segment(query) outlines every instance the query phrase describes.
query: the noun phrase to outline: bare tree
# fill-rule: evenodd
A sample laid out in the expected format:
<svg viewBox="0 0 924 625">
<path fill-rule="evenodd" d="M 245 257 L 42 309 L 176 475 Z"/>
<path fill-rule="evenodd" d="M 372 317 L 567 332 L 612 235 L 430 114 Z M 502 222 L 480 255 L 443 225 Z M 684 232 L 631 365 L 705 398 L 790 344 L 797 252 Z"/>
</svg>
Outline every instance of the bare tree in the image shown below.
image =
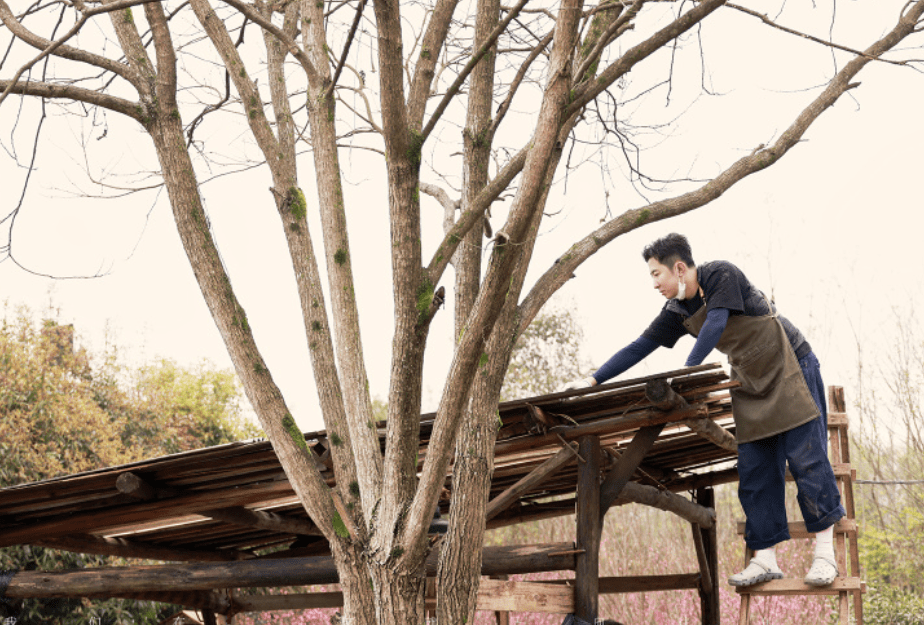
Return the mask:
<svg viewBox="0 0 924 625">
<path fill-rule="evenodd" d="M 582 262 L 625 232 L 705 206 L 742 179 L 779 161 L 823 112 L 854 86 L 856 73 L 920 29 L 924 0 L 907 3 L 891 30 L 845 64 L 774 142 L 758 148 L 690 191 L 620 213 L 575 243 L 524 293 L 527 274 L 553 178 L 580 133 L 603 139 L 601 149 L 624 151 L 633 175 L 640 176 L 616 87 L 659 51 L 675 48 L 718 10 L 754 12 L 723 1 L 611 0 L 504 6 L 497 0 L 416 2 L 348 0 L 341 2 L 306 0 L 132 0 L 37 2 L 17 15 L 1 0 L 0 15 L 10 49 L 26 44 L 37 51 L 0 80 L 0 102 L 9 112 L 11 95 L 63 103 L 70 114 L 101 109 L 135 120 L 153 145 L 182 242 L 199 286 L 249 398 L 306 511 L 330 543 L 343 586 L 346 615 L 355 623 L 421 623 L 424 607 L 424 562 L 433 544 L 426 531 L 453 459 L 454 483 L 450 529 L 441 550 L 437 615 L 441 623 L 472 622 L 478 583 L 487 489 L 491 474 L 497 402 L 515 339 Z M 270 191 L 290 253 L 320 405 L 333 447 L 336 489 L 324 483 L 258 348 L 210 229 L 196 165 L 219 166 L 198 133 L 218 114 L 228 134 L 248 132 L 272 180 Z M 394 314 L 391 373 L 384 451 L 376 427 L 363 354 L 340 158 L 347 135 L 359 147 L 382 152 L 388 193 Z M 451 262 L 455 271 L 456 346 L 424 463 L 417 464 L 424 356 L 430 325 L 442 305 L 446 272 Z M 443 205 L 445 233 L 433 256 L 424 258 L 421 191 Z M 460 151 L 459 190 L 422 180 L 422 173 L 452 181 L 445 168 Z M 323 250 L 316 254 L 307 216 L 309 205 L 319 213 Z M 310 166 L 317 195 L 308 201 L 297 165 Z M 500 228 L 491 229 L 491 206 L 512 197 Z M 350 61 L 353 47 L 370 56 L 375 76 Z M 460 141 L 445 139 L 453 123 L 462 129 Z M 515 117 L 517 127 L 501 145 L 498 139 Z M 488 235 L 490 254 L 482 259 L 483 232 Z M 299 146 L 310 147 L 310 164 L 299 156 Z M 58 36 L 57 23 L 72 24 Z M 770 28 L 778 24 L 758 14 Z"/>
</svg>

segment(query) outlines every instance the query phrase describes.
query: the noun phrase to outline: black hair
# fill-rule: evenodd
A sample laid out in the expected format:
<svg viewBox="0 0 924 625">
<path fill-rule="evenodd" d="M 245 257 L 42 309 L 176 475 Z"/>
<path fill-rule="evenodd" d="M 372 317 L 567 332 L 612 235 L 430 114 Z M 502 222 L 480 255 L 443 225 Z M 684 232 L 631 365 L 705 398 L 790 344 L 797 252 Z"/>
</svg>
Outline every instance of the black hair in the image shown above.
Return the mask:
<svg viewBox="0 0 924 625">
<path fill-rule="evenodd" d="M 689 267 L 695 267 L 689 242 L 685 236 L 675 233 L 671 233 L 654 241 L 645 247 L 642 254 L 646 262 L 653 258 L 659 262 L 667 266 L 671 266 L 678 261 L 682 261 Z"/>
</svg>

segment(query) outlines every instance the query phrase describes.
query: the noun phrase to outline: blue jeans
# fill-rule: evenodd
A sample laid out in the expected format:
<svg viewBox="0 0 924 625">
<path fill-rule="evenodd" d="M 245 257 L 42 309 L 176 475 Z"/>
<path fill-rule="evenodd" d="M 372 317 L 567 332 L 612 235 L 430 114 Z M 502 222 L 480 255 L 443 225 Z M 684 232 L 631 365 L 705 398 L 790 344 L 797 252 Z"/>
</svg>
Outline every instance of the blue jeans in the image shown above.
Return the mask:
<svg viewBox="0 0 924 625">
<path fill-rule="evenodd" d="M 819 417 L 800 426 L 773 436 L 738 445 L 739 499 L 746 516 L 745 539 L 749 548 L 755 550 L 768 548 L 790 538 L 785 505 L 785 473 L 787 462 L 798 489 L 797 499 L 808 531 L 814 533 L 826 529 L 846 514 L 827 454 L 827 413 L 824 387 L 817 358 L 810 351 L 799 363 L 811 394 L 821 413 Z"/>
</svg>

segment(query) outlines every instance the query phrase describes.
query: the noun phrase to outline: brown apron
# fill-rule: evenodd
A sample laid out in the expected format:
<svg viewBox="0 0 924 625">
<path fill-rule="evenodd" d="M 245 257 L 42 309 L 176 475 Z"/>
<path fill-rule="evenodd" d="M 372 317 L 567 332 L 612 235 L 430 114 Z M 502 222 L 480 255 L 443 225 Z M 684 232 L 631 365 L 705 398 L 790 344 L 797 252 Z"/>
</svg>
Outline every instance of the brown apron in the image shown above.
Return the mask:
<svg viewBox="0 0 924 625">
<path fill-rule="evenodd" d="M 775 314 L 759 316 L 731 315 L 716 348 L 728 356 L 732 381 L 739 381 L 741 386 L 730 391 L 736 428 L 736 438 L 739 443 L 747 443 L 787 431 L 818 417 L 820 413 L 809 391 L 800 366 L 782 325 Z M 693 336 L 698 336 L 707 316 L 705 304 L 694 315 L 683 320 L 683 325 Z"/>
</svg>

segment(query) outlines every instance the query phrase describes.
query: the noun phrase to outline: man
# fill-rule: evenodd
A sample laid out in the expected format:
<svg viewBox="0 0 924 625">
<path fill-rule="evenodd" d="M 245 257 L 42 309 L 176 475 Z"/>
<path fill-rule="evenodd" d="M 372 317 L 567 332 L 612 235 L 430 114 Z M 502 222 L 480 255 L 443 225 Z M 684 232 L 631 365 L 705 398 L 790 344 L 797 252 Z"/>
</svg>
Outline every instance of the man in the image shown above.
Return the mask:
<svg viewBox="0 0 924 625">
<path fill-rule="evenodd" d="M 829 586 L 838 574 L 833 547 L 833 524 L 845 514 L 827 453 L 827 412 L 819 364 L 807 341 L 795 326 L 777 313 L 774 306 L 731 262 L 715 261 L 696 266 L 686 237 L 671 233 L 647 246 L 642 253 L 656 289 L 668 300 L 658 316 L 638 339 L 618 352 L 592 376 L 568 383 L 562 390 L 594 386 L 622 373 L 662 346 L 670 348 L 686 333 L 698 337 L 684 366 L 698 366 L 715 347 L 728 356 L 732 378 L 741 385 L 731 391 L 738 447 L 739 498 L 746 516 L 745 541 L 755 554 L 746 568 L 728 579 L 730 584 L 741 587 L 784 577 L 776 561 L 775 545 L 790 538 L 784 502 L 786 462 L 798 487 L 798 500 L 808 531 L 815 534 L 815 556 L 804 582 L 814 586 Z"/>
</svg>

